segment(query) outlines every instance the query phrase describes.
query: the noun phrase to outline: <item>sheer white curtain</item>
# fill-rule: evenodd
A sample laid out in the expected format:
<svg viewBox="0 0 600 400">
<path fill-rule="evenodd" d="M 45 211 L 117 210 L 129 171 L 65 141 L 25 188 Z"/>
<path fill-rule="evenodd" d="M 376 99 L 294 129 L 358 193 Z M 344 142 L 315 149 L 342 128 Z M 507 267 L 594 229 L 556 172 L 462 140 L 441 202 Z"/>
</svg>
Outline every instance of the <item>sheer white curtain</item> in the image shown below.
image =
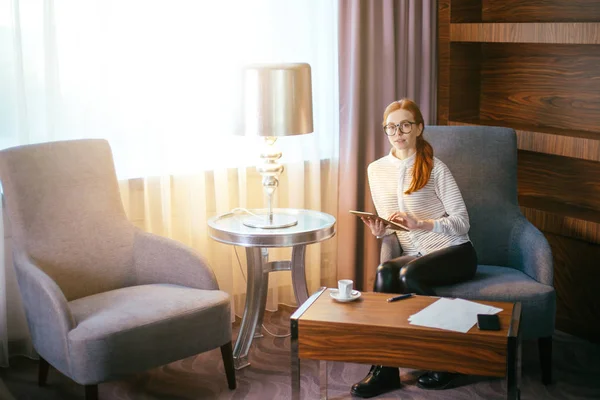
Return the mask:
<svg viewBox="0 0 600 400">
<path fill-rule="evenodd" d="M 217 243 L 207 236 L 206 219 L 235 207 L 264 207 L 260 176 L 255 171 L 260 143 L 235 134 L 243 133 L 239 116 L 241 108 L 241 66 L 256 62 L 308 62 L 312 68 L 314 121 L 315 133 L 278 140 L 285 169 L 275 200 L 275 206 L 316 209 L 336 215 L 337 192 L 338 124 L 337 0 L 232 0 L 226 1 L 170 0 L 0 0 L 0 148 L 46 141 L 91 137 L 107 138 L 112 146 L 126 211 L 133 222 L 144 229 L 182 241 L 208 256 L 222 288 L 235 296 L 234 310 L 239 316 L 244 299 L 245 251 Z M 26 328 L 10 258 L 10 227 L 4 223 L 3 255 L 0 259 L 0 365 L 7 365 L 9 352 L 28 353 Z M 335 240 L 307 248 L 309 291 L 335 280 Z M 293 303 L 289 273 L 275 273 L 271 277 L 269 307 L 274 308 L 278 302 Z M 272 252 L 273 259 L 288 257 L 287 248 Z"/>
</svg>

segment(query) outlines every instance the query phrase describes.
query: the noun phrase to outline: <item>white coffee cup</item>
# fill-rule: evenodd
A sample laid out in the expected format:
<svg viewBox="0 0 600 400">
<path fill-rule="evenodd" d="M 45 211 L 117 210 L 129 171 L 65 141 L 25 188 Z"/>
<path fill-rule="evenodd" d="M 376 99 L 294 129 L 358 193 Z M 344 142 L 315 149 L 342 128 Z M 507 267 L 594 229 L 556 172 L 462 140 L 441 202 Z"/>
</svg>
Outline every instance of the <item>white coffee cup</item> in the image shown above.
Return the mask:
<svg viewBox="0 0 600 400">
<path fill-rule="evenodd" d="M 341 298 L 350 298 L 352 294 L 353 288 L 353 281 L 349 279 L 343 279 L 338 281 L 338 296 Z"/>
</svg>

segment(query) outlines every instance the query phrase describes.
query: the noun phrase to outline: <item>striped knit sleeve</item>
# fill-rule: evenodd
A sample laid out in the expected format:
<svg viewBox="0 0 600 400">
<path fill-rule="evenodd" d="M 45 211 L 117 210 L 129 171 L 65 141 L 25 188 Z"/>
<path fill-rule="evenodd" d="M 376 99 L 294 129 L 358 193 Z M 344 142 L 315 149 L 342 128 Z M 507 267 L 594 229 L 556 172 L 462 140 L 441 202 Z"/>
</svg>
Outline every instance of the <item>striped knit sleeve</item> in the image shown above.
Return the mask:
<svg viewBox="0 0 600 400">
<path fill-rule="evenodd" d="M 389 187 L 393 187 L 395 180 L 394 174 L 386 173 L 385 168 L 380 167 L 381 159 L 370 164 L 367 169 L 368 180 L 371 193 L 371 197 L 378 215 L 386 219 L 394 210 L 395 212 L 394 205 L 397 209 L 397 199 L 395 204 L 389 200 L 393 199 L 397 196 L 386 196 L 390 191 Z M 385 233 L 381 236 L 387 236 L 396 232 L 390 229 L 386 229 Z"/>
<path fill-rule="evenodd" d="M 443 205 L 446 213 L 445 217 L 434 220 L 434 227 L 433 232 L 442 233 L 449 235 L 463 235 L 468 233 L 470 226 L 468 213 L 463 199 L 457 184 L 452 174 L 446 165 L 436 158 L 433 173 L 436 193 Z"/>
</svg>

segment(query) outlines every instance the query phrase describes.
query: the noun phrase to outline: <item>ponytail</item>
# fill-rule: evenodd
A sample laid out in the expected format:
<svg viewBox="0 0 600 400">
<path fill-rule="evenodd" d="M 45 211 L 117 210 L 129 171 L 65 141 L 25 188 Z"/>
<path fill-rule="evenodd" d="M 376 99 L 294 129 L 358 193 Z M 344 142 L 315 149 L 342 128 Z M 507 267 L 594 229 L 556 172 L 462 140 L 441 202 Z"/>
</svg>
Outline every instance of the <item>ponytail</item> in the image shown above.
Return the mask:
<svg viewBox="0 0 600 400">
<path fill-rule="evenodd" d="M 433 148 L 423 137 L 423 132 L 417 139 L 416 150 L 416 156 L 413 168 L 413 178 L 410 186 L 404 194 L 410 194 L 419 190 L 427 184 L 430 178 L 433 167 Z"/>
</svg>

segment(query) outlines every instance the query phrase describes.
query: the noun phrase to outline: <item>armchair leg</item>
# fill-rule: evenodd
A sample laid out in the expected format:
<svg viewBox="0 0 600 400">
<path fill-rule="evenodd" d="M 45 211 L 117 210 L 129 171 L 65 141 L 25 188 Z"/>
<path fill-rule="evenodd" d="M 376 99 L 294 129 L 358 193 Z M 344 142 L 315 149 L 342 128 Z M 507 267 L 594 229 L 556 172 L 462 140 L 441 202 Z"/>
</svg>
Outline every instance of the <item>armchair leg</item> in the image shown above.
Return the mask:
<svg viewBox="0 0 600 400">
<path fill-rule="evenodd" d="M 548 337 L 538 338 L 538 344 L 540 360 L 542 375 L 542 381 L 544 385 L 549 385 L 552 381 L 552 336 Z"/>
<path fill-rule="evenodd" d="M 232 390 L 236 388 L 236 382 L 234 365 L 233 358 L 233 354 L 232 345 L 231 341 L 220 347 L 223 361 L 225 369 L 229 389 Z"/>
<path fill-rule="evenodd" d="M 38 374 L 38 386 L 42 387 L 46 385 L 49 368 L 49 364 L 46 360 L 41 357 L 40 357 L 39 361 Z"/>
<path fill-rule="evenodd" d="M 85 385 L 85 400 L 98 400 L 98 385 Z"/>
</svg>

